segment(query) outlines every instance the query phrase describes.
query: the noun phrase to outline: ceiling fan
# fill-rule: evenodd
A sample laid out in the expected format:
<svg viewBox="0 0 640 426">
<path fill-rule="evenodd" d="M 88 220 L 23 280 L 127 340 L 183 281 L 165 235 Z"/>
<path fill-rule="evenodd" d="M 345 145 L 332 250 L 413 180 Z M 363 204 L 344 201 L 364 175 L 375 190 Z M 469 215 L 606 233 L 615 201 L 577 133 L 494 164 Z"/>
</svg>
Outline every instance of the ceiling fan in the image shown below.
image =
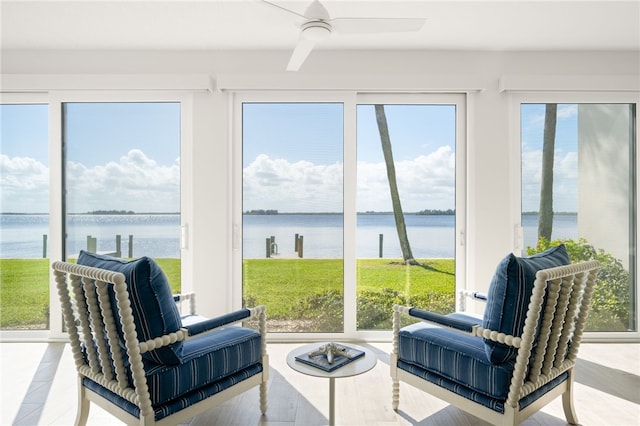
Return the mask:
<svg viewBox="0 0 640 426">
<path fill-rule="evenodd" d="M 375 34 L 397 32 L 417 32 L 422 28 L 426 20 L 422 18 L 385 18 L 363 17 L 338 17 L 332 18 L 323 4 L 318 0 L 313 0 L 308 6 L 303 14 L 284 7 L 272 1 L 262 0 L 267 4 L 285 11 L 303 20 L 300 26 L 300 36 L 287 66 L 287 71 L 297 71 L 317 44 L 323 42 L 336 33 L 343 34 Z"/>
</svg>

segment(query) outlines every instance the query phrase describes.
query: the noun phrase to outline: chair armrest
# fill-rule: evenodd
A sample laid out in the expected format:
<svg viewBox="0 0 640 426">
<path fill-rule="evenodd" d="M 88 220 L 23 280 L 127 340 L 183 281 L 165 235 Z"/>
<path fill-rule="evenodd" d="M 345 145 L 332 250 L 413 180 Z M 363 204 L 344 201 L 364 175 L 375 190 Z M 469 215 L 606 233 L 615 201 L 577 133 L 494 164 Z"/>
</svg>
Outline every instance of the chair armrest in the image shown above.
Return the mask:
<svg viewBox="0 0 640 426">
<path fill-rule="evenodd" d="M 239 322 L 248 318 L 252 315 L 249 309 L 241 309 L 220 316 L 202 321 L 194 324 L 188 325 L 184 327 L 188 330 L 189 336 L 193 336 L 216 329 L 221 327 Z"/>
<path fill-rule="evenodd" d="M 257 318 L 260 322 L 259 326 L 261 335 L 266 333 L 266 320 L 264 315 L 266 310 L 265 306 L 256 306 L 258 307 L 240 309 L 220 316 L 185 326 L 184 327 L 188 332 L 189 338 L 205 333 L 210 332 L 223 327 L 247 320 Z"/>
<path fill-rule="evenodd" d="M 459 309 L 463 312 L 467 310 L 467 298 L 473 299 L 473 300 L 487 303 L 487 295 L 488 294 L 476 291 L 463 290 L 458 293 L 459 295 Z"/>
<path fill-rule="evenodd" d="M 187 293 L 183 293 L 173 294 L 174 303 L 175 302 L 180 302 L 185 300 L 186 299 L 187 300 L 195 296 L 195 293 L 191 292 Z"/>
<path fill-rule="evenodd" d="M 196 311 L 195 304 L 195 294 L 193 291 L 188 293 L 173 294 L 173 299 L 180 312 L 184 314 L 183 303 L 188 303 L 188 309 L 187 314 L 195 315 Z"/>
<path fill-rule="evenodd" d="M 522 337 L 517 337 L 488 329 L 484 329 L 480 324 L 474 324 L 416 308 L 397 305 L 393 305 L 393 323 L 392 327 L 393 345 L 393 353 L 397 355 L 398 351 L 398 337 L 401 325 L 400 316 L 404 315 L 437 325 L 447 327 L 452 330 L 466 334 L 481 337 L 485 339 L 500 343 L 520 349 L 522 342 Z"/>
<path fill-rule="evenodd" d="M 450 328 L 467 333 L 473 333 L 477 324 L 471 324 L 467 322 L 446 316 L 416 308 L 410 308 L 408 314 L 410 317 L 417 318 L 430 323 Z"/>
<path fill-rule="evenodd" d="M 473 299 L 486 302 L 488 298 L 487 293 L 477 292 L 477 291 L 475 292 L 471 292 L 473 293 L 469 296 L 473 298 Z"/>
</svg>

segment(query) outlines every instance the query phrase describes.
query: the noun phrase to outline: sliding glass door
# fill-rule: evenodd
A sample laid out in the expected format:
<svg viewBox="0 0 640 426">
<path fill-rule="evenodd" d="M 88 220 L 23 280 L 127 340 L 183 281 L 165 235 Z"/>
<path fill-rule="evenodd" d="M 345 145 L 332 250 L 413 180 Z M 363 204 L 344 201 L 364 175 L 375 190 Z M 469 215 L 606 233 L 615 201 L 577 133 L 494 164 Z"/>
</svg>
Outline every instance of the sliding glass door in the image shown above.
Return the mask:
<svg viewBox="0 0 640 426">
<path fill-rule="evenodd" d="M 457 201 L 456 194 L 464 188 L 456 188 L 459 112 L 464 104 L 453 98 L 449 102 L 435 103 L 436 99 L 417 99 L 410 103 L 397 103 L 402 97 L 393 99 L 377 96 L 369 96 L 360 98 L 372 103 L 358 103 L 357 110 L 357 325 L 359 330 L 390 329 L 392 304 L 413 305 L 439 313 L 449 313 L 455 311 L 455 302 L 457 233 L 461 233 L 464 220 L 464 197 Z"/>
<path fill-rule="evenodd" d="M 65 252 L 68 259 L 74 260 L 82 249 L 123 258 L 154 257 L 165 271 L 174 290 L 179 291 L 181 282 L 180 265 L 180 140 L 181 106 L 179 102 L 68 102 L 63 104 L 62 114 L 63 122 L 64 172 L 66 224 Z"/>
<path fill-rule="evenodd" d="M 561 242 L 566 245 L 573 262 L 590 259 L 599 259 L 602 267 L 594 294 L 592 306 L 587 325 L 587 331 L 604 332 L 618 332 L 637 331 L 637 254 L 636 192 L 637 172 L 636 131 L 637 111 L 635 103 L 589 102 L 559 102 L 549 95 L 548 102 L 522 101 L 520 105 L 522 160 L 522 220 L 525 252 L 531 254 Z"/>
<path fill-rule="evenodd" d="M 236 131 L 239 136 L 236 157 L 241 158 L 241 199 L 234 206 L 236 223 L 242 223 L 242 302 L 245 307 L 265 303 L 268 311 L 269 331 L 273 333 L 318 333 L 354 336 L 358 333 L 388 330 L 391 326 L 391 306 L 395 303 L 412 303 L 444 313 L 454 311 L 456 279 L 464 276 L 464 213 L 465 209 L 464 168 L 456 166 L 464 163 L 464 96 L 389 95 L 322 95 L 297 96 L 260 94 L 238 97 L 235 114 L 241 119 Z"/>
<path fill-rule="evenodd" d="M 42 330 L 49 329 L 50 313 L 49 294 L 49 172 L 48 105 L 44 103 L 24 103 L 8 103 L 0 105 L 0 164 L 0 330 Z"/>
<path fill-rule="evenodd" d="M 242 269 L 243 301 L 245 305 L 265 304 L 269 312 L 269 332 L 317 332 L 334 333 L 343 331 L 343 297 L 344 293 L 343 260 L 343 103 L 319 103 L 247 102 L 242 104 Z"/>
</svg>

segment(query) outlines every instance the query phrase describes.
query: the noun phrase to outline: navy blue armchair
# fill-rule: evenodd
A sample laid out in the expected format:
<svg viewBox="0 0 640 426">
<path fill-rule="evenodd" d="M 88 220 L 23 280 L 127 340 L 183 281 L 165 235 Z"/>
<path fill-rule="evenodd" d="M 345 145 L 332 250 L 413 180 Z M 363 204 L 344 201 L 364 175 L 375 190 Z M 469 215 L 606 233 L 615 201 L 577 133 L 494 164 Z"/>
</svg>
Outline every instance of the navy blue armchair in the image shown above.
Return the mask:
<svg viewBox="0 0 640 426">
<path fill-rule="evenodd" d="M 494 424 L 516 425 L 557 397 L 562 395 L 563 407 L 567 421 L 573 425 L 578 422 L 573 403 L 573 372 L 599 267 L 595 260 L 571 265 L 565 247 L 561 245 L 529 258 L 522 258 L 510 255 L 500 262 L 486 296 L 476 295 L 487 302 L 483 317 L 462 313 L 440 315 L 409 307 L 394 306 L 393 327 L 393 347 L 390 363 L 393 384 L 392 402 L 395 411 L 399 405 L 400 381 L 408 383 L 484 420 Z M 415 323 L 401 327 L 402 317 L 411 317 Z"/>
<path fill-rule="evenodd" d="M 266 390 L 269 369 L 266 348 L 266 316 L 264 306 L 240 310 L 212 319 L 203 318 L 194 313 L 193 295 L 173 296 L 165 275 L 154 260 L 146 257 L 129 261 L 82 251 L 77 263 L 53 262 L 53 268 L 78 377 L 78 401 L 77 426 L 86 424 L 90 403 L 95 403 L 127 424 L 152 425 L 166 425 L 180 423 L 255 386 L 260 386 L 260 409 L 263 415 L 267 409 Z M 190 308 L 186 314 L 181 313 L 177 304 L 186 301 Z M 257 330 L 240 325 L 249 321 L 257 324 Z"/>
</svg>

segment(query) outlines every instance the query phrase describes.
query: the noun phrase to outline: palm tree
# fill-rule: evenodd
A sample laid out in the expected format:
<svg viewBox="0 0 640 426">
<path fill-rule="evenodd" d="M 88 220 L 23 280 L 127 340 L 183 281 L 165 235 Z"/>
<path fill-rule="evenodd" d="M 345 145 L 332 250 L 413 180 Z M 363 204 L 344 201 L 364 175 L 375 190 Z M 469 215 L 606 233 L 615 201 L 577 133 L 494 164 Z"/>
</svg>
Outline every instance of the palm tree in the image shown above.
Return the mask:
<svg viewBox="0 0 640 426">
<path fill-rule="evenodd" d="M 395 169 L 384 106 L 376 104 L 375 109 L 376 119 L 379 131 L 387 172 L 396 227 L 399 239 L 404 262 L 408 264 L 415 265 L 419 264 L 413 257 L 406 230 L 406 227 L 397 186 Z"/>
<path fill-rule="evenodd" d="M 553 174 L 557 111 L 557 104 L 546 104 L 543 143 L 542 170 L 540 199 L 538 233 L 538 240 L 541 238 L 551 239 L 553 224 Z"/>
</svg>

